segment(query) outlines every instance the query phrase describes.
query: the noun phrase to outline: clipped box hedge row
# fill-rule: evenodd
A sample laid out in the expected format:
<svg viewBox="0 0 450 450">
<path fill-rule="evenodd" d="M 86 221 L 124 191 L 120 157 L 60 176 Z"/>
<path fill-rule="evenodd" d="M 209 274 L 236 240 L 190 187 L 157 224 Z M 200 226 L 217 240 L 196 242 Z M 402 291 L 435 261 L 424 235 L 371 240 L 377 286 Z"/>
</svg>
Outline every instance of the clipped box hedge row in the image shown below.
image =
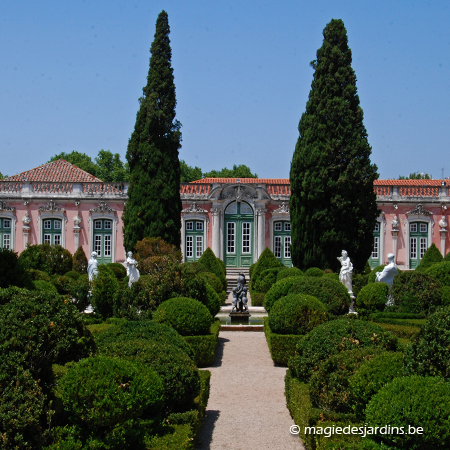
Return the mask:
<svg viewBox="0 0 450 450">
<path fill-rule="evenodd" d="M 205 367 L 210 365 L 214 362 L 215 352 L 217 346 L 220 329 L 220 320 L 216 319 L 210 327 L 210 334 L 206 335 L 190 336 L 184 336 L 185 341 L 190 345 L 193 353 L 193 359 L 198 367 Z"/>
</svg>

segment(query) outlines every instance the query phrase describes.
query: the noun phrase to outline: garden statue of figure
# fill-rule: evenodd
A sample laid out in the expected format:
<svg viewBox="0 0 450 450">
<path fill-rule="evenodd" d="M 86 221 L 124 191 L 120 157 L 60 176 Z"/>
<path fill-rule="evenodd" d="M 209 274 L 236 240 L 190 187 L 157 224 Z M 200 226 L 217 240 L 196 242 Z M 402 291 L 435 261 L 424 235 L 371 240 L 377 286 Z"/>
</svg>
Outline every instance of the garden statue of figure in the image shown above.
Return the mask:
<svg viewBox="0 0 450 450">
<path fill-rule="evenodd" d="M 237 287 L 233 288 L 233 296 L 231 313 L 236 312 L 248 312 L 247 301 L 247 289 L 245 286 L 245 277 L 243 274 L 239 274 L 237 281 Z"/>
<path fill-rule="evenodd" d="M 347 288 L 348 292 L 351 296 L 353 295 L 352 288 L 352 280 L 353 266 L 349 257 L 347 251 L 343 250 L 342 252 L 342 256 L 337 258 L 341 264 L 341 268 L 339 278 L 342 284 Z"/>
<path fill-rule="evenodd" d="M 97 254 L 95 251 L 91 253 L 91 257 L 88 263 L 87 271 L 88 273 L 89 281 L 92 282 L 97 275 L 98 273 L 98 265 Z"/>
<path fill-rule="evenodd" d="M 127 254 L 128 256 L 126 261 L 127 265 L 127 275 L 129 278 L 128 286 L 131 287 L 132 283 L 133 283 L 139 280 L 140 276 L 139 270 L 137 268 L 138 262 L 133 258 L 132 253 L 130 250 Z"/>
<path fill-rule="evenodd" d="M 390 253 L 387 255 L 388 263 L 381 272 L 376 272 L 376 282 L 383 282 L 389 285 L 389 287 L 392 287 L 394 277 L 398 274 L 398 270 L 395 263 L 394 258 L 394 254 Z"/>
</svg>

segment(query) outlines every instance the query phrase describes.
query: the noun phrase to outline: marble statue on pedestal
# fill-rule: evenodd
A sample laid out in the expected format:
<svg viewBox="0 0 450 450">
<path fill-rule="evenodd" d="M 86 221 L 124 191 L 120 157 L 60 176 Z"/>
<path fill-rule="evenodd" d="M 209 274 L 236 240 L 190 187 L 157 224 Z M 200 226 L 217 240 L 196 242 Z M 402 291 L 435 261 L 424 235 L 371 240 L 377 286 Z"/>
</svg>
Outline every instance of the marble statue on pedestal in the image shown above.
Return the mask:
<svg viewBox="0 0 450 450">
<path fill-rule="evenodd" d="M 243 274 L 239 274 L 237 281 L 237 287 L 233 288 L 233 296 L 231 313 L 236 312 L 248 312 L 247 299 L 247 289 L 245 286 L 245 277 Z"/>
<path fill-rule="evenodd" d="M 383 271 L 379 272 L 376 273 L 376 282 L 383 282 L 389 285 L 389 287 L 392 287 L 394 277 L 398 274 L 398 270 L 395 263 L 394 258 L 394 254 L 390 253 L 387 255 L 388 263 L 384 268 Z"/>
<path fill-rule="evenodd" d="M 97 254 L 95 251 L 91 253 L 91 257 L 88 263 L 87 271 L 89 277 L 89 281 L 92 282 L 97 275 L 98 273 L 98 265 Z"/>
<path fill-rule="evenodd" d="M 339 278 L 341 282 L 347 289 L 349 294 L 351 295 L 353 294 L 352 289 L 352 280 L 353 266 L 346 250 L 342 250 L 342 256 L 337 258 L 341 264 L 341 268 Z"/>
<path fill-rule="evenodd" d="M 127 275 L 129 278 L 128 286 L 131 287 L 131 286 L 134 282 L 138 281 L 140 277 L 140 273 L 138 269 L 137 268 L 138 262 L 133 258 L 131 250 L 127 254 L 127 256 L 128 256 L 126 261 L 127 265 Z"/>
</svg>

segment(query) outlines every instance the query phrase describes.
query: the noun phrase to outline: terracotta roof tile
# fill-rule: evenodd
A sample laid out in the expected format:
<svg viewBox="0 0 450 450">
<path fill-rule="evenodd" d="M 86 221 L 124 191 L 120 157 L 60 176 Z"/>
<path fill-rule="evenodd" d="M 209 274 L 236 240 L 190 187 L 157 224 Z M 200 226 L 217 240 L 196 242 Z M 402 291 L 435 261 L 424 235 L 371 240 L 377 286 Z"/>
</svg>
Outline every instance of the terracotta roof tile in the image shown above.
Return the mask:
<svg viewBox="0 0 450 450">
<path fill-rule="evenodd" d="M 97 178 L 63 159 L 54 161 L 38 167 L 7 178 L 2 181 L 17 181 L 40 182 L 52 182 L 75 183 L 87 182 L 94 183 L 102 183 L 103 181 Z"/>
<path fill-rule="evenodd" d="M 227 183 L 232 184 L 237 183 L 237 179 L 241 180 L 239 182 L 243 184 L 289 184 L 289 179 L 274 179 L 270 178 L 270 179 L 266 178 L 258 179 L 260 178 L 206 178 L 198 180 L 191 182 L 194 183 L 210 184 L 217 183 Z"/>
</svg>

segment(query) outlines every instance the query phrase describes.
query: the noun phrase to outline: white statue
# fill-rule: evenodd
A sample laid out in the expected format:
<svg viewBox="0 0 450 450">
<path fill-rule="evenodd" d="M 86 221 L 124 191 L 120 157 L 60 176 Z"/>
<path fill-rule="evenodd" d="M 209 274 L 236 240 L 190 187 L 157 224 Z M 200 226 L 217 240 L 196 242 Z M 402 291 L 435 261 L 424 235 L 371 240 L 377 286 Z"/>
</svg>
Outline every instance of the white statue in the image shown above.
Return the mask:
<svg viewBox="0 0 450 450">
<path fill-rule="evenodd" d="M 91 257 L 88 263 L 88 267 L 87 270 L 89 278 L 89 281 L 92 282 L 97 275 L 98 273 L 98 267 L 97 254 L 95 251 L 91 253 Z"/>
<path fill-rule="evenodd" d="M 138 262 L 133 258 L 132 253 L 130 250 L 127 254 L 128 256 L 126 261 L 127 265 L 127 276 L 129 276 L 129 280 L 128 285 L 130 288 L 132 284 L 133 283 L 139 280 L 140 276 L 139 270 L 137 268 Z"/>
<path fill-rule="evenodd" d="M 384 268 L 382 272 L 377 272 L 376 275 L 376 282 L 382 282 L 387 283 L 391 288 L 392 286 L 394 277 L 398 274 L 398 270 L 395 263 L 394 258 L 394 254 L 390 253 L 387 255 L 388 263 Z"/>
<path fill-rule="evenodd" d="M 347 288 L 348 292 L 351 296 L 353 295 L 352 288 L 352 280 L 353 266 L 347 252 L 344 249 L 342 252 L 342 256 L 337 258 L 341 264 L 341 268 L 339 278 L 342 284 Z"/>
</svg>

